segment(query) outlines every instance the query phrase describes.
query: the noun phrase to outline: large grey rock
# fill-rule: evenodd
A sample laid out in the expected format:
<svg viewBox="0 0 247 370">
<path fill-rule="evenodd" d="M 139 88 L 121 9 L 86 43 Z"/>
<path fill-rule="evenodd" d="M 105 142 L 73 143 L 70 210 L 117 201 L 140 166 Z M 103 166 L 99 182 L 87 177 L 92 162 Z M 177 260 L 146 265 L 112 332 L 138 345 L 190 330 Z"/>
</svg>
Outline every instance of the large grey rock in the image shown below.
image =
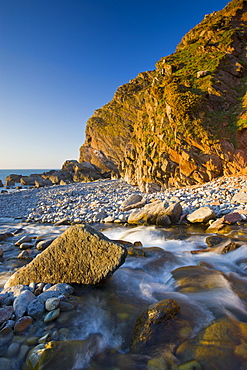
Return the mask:
<svg viewBox="0 0 247 370">
<path fill-rule="evenodd" d="M 216 218 L 216 216 L 213 210 L 212 210 L 208 207 L 202 207 L 191 213 L 192 214 L 187 215 L 187 220 L 192 223 L 205 223 L 212 219 Z"/>
<path fill-rule="evenodd" d="M 155 224 L 162 225 L 162 221 L 167 225 L 168 225 L 173 222 L 174 223 L 178 221 L 182 212 L 182 208 L 180 203 L 169 203 L 158 200 L 152 203 L 146 205 L 140 210 L 136 210 L 131 213 L 128 220 L 128 223 L 138 223 Z M 170 219 L 170 223 L 169 222 Z"/>
<path fill-rule="evenodd" d="M 101 233 L 89 226 L 79 225 L 75 225 L 66 230 L 63 234 L 56 238 L 50 246 L 27 265 L 22 267 L 14 274 L 10 278 L 5 285 L 5 287 L 20 284 L 30 284 L 31 282 L 56 283 L 73 283 L 91 285 L 97 284 L 114 272 L 118 267 L 124 263 L 127 253 L 125 248 L 117 243 L 111 241 Z"/>
</svg>

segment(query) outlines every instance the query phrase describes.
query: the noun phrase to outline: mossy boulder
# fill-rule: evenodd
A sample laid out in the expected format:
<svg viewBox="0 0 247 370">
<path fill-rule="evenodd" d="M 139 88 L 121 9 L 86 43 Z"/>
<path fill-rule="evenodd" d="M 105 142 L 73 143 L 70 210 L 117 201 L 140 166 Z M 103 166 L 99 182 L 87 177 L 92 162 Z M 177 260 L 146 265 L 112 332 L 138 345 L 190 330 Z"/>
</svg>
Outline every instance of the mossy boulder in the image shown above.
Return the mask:
<svg viewBox="0 0 247 370">
<path fill-rule="evenodd" d="M 51 243 L 49 247 L 40 254 L 32 261 L 27 265 L 23 267 L 10 277 L 5 286 L 6 287 L 20 284 L 24 284 L 28 285 L 32 282 L 39 282 L 55 284 L 56 283 L 74 283 L 86 285 L 94 285 L 99 283 L 113 273 L 118 267 L 124 263 L 127 253 L 125 247 L 113 242 L 93 228 L 87 225 L 77 225 L 69 228 Z"/>
<path fill-rule="evenodd" d="M 134 329 L 131 346 L 132 350 L 138 349 L 140 347 L 145 346 L 146 343 L 152 340 L 158 326 L 162 331 L 166 331 L 164 325 L 170 320 L 176 317 L 180 310 L 180 306 L 175 300 L 171 299 L 165 299 L 148 307 L 137 319 Z"/>
</svg>

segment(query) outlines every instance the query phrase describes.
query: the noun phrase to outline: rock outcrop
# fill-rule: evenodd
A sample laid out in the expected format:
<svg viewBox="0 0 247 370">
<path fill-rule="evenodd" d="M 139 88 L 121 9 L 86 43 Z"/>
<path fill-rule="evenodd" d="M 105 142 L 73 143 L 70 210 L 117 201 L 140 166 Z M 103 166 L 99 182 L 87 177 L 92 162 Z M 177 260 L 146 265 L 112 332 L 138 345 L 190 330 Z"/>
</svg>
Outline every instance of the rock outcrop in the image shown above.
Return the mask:
<svg viewBox="0 0 247 370">
<path fill-rule="evenodd" d="M 142 191 L 156 191 L 162 188 L 192 185 L 209 181 L 217 177 L 246 171 L 247 159 L 246 145 L 247 141 L 247 94 L 246 90 L 247 68 L 246 46 L 247 36 L 247 0 L 232 0 L 224 9 L 206 16 L 201 23 L 186 34 L 178 46 L 175 53 L 163 58 L 157 62 L 155 70 L 141 73 L 128 83 L 118 88 L 112 101 L 96 111 L 86 124 L 86 140 L 80 149 L 80 157 L 79 162 L 88 161 L 104 171 L 113 171 L 132 184 L 138 185 Z"/>
<path fill-rule="evenodd" d="M 65 283 L 69 284 L 74 283 L 88 285 L 96 285 L 113 273 L 118 267 L 124 263 L 127 253 L 124 247 L 110 240 L 102 234 L 89 226 L 81 226 L 77 225 L 69 228 L 61 235 L 52 242 L 50 246 L 46 249 L 27 265 L 21 268 L 14 274 L 10 278 L 4 287 L 8 287 L 21 284 L 26 285 L 34 282 L 55 283 Z"/>
</svg>

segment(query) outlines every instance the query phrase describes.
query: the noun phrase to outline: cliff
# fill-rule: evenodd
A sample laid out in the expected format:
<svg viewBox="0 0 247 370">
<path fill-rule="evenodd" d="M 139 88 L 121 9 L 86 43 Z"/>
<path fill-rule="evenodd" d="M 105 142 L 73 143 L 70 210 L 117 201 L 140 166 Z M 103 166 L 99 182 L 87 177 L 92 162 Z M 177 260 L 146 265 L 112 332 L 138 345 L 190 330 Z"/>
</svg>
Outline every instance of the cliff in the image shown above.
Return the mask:
<svg viewBox="0 0 247 370">
<path fill-rule="evenodd" d="M 118 88 L 112 101 L 96 111 L 86 124 L 86 140 L 80 149 L 80 157 L 79 162 L 88 161 L 105 171 L 111 170 L 131 183 L 139 186 L 142 191 L 158 190 L 165 187 L 191 185 L 208 181 L 219 176 L 235 174 L 239 172 L 244 173 L 247 163 L 247 58 L 246 50 L 247 32 L 247 0 L 233 0 L 222 10 L 205 16 L 202 22 L 184 36 L 174 53 L 158 61 L 155 70 L 141 73 L 128 83 Z"/>
</svg>

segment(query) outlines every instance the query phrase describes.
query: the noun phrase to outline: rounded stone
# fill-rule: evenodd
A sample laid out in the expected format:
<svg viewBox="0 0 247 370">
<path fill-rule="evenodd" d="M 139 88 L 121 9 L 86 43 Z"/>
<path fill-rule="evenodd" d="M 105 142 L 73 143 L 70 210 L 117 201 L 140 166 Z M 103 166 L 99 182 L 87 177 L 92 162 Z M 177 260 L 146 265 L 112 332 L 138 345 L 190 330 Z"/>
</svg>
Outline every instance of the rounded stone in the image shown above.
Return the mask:
<svg viewBox="0 0 247 370">
<path fill-rule="evenodd" d="M 60 299 L 59 299 L 55 297 L 56 298 L 50 298 L 46 300 L 45 304 L 45 308 L 47 311 L 51 311 L 54 310 L 59 307 L 60 301 Z"/>
<path fill-rule="evenodd" d="M 49 312 L 45 317 L 44 320 L 45 323 L 48 323 L 56 319 L 60 314 L 60 308 L 58 308 L 54 310 Z"/>
</svg>

